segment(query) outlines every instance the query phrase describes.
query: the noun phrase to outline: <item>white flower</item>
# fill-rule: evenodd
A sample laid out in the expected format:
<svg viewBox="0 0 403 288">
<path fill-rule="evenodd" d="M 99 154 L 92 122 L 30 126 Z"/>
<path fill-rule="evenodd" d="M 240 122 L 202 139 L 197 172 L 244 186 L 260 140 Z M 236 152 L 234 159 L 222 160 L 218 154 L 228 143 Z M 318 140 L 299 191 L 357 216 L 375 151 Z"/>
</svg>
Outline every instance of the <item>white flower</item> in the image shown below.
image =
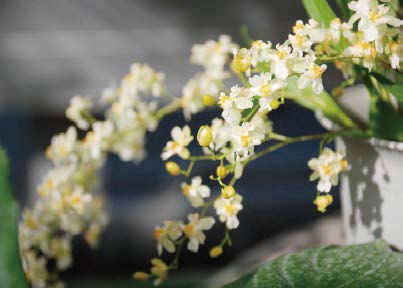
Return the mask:
<svg viewBox="0 0 403 288">
<path fill-rule="evenodd" d="M 213 150 L 217 151 L 224 147 L 225 147 L 226 143 L 230 141 L 231 140 L 232 128 L 231 124 L 227 122 L 220 118 L 217 118 L 213 119 L 211 127 L 213 132 L 213 138 L 212 142 L 210 146 Z"/>
<path fill-rule="evenodd" d="M 46 153 L 47 156 L 56 163 L 69 162 L 74 162 L 78 159 L 74 153 L 75 148 L 76 150 L 77 140 L 77 130 L 73 127 L 69 127 L 66 133 L 62 133 L 58 135 L 53 137 L 51 141 L 51 145 L 47 148 Z"/>
<path fill-rule="evenodd" d="M 41 256 L 37 256 L 36 257 L 35 252 L 29 252 L 23 256 L 24 269 L 26 274 L 27 279 L 33 284 L 35 288 L 44 287 L 45 287 L 48 274 L 46 267 L 47 262 L 45 258 Z"/>
<path fill-rule="evenodd" d="M 197 253 L 199 248 L 199 244 L 204 244 L 206 237 L 203 231 L 211 229 L 215 222 L 214 217 L 206 217 L 200 218 L 199 214 L 195 213 L 189 215 L 188 218 L 189 222 L 182 227 L 184 234 L 188 237 L 189 241 L 187 247 L 191 252 Z"/>
<path fill-rule="evenodd" d="M 187 198 L 193 207 L 201 207 L 204 203 L 203 198 L 211 197 L 210 196 L 210 189 L 207 185 L 202 185 L 202 181 L 201 177 L 198 176 L 193 178 L 190 185 L 186 183 L 182 183 L 181 185 L 184 196 Z"/>
<path fill-rule="evenodd" d="M 225 78 L 216 78 L 206 73 L 199 73 L 189 80 L 182 90 L 181 106 L 182 106 L 185 118 L 188 120 L 191 118 L 191 115 L 201 111 L 203 109 L 204 105 L 202 101 L 202 97 L 204 94 L 208 94 L 215 98 L 217 98 L 219 92 L 222 85 L 222 80 Z"/>
<path fill-rule="evenodd" d="M 314 92 L 314 93 L 318 94 L 322 92 L 323 91 L 322 76 L 323 72 L 328 68 L 325 64 L 319 65 L 314 64 L 304 72 L 300 77 L 297 82 L 298 86 L 299 89 L 303 89 L 307 87 L 311 82 L 312 84 L 312 88 Z"/>
<path fill-rule="evenodd" d="M 348 168 L 348 163 L 344 159 L 344 155 L 340 152 L 335 152 L 326 147 L 318 158 L 313 158 L 309 160 L 308 165 L 313 171 L 310 177 L 310 180 L 313 181 L 319 178 L 317 186 L 318 191 L 323 192 L 329 192 L 332 186 L 336 186 L 338 183 L 338 177 L 339 173 Z"/>
<path fill-rule="evenodd" d="M 390 56 L 389 57 L 390 62 L 393 69 L 399 69 L 400 67 L 401 51 L 403 51 L 402 46 L 399 41 L 395 42 L 392 42 L 388 43 L 387 48 L 388 51 Z"/>
<path fill-rule="evenodd" d="M 58 268 L 63 270 L 71 266 L 72 262 L 71 243 L 71 239 L 68 237 L 61 237 L 59 238 L 55 238 L 51 239 L 50 246 L 50 256 L 51 256 L 56 259 Z"/>
<path fill-rule="evenodd" d="M 111 150 L 119 155 L 120 159 L 123 161 L 129 161 L 133 160 L 136 161 L 140 161 L 144 159 L 146 153 L 144 149 L 145 141 L 145 131 L 140 127 L 136 128 L 121 130 L 115 135 Z"/>
<path fill-rule="evenodd" d="M 131 67 L 130 72 L 130 80 L 135 86 L 138 91 L 147 93 L 148 91 L 152 96 L 157 97 L 161 96 L 165 89 L 164 83 L 165 77 L 164 73 L 157 72 L 149 66 L 145 64 L 134 63 Z"/>
<path fill-rule="evenodd" d="M 166 160 L 174 155 L 177 155 L 184 159 L 189 158 L 190 154 L 189 150 L 186 148 L 193 139 L 189 126 L 184 126 L 181 130 L 181 128 L 177 126 L 172 129 L 171 134 L 173 141 L 167 142 L 166 146 L 163 153 L 161 154 L 162 160 Z"/>
<path fill-rule="evenodd" d="M 251 83 L 250 94 L 252 96 L 262 96 L 259 100 L 260 108 L 263 109 L 268 109 L 270 112 L 272 109 L 270 103 L 278 98 L 277 91 L 285 87 L 285 82 L 281 79 L 278 78 L 272 79 L 272 73 L 263 73 L 255 75 L 249 79 L 250 85 Z"/>
<path fill-rule="evenodd" d="M 270 41 L 264 42 L 260 40 L 256 40 L 258 41 L 253 41 L 251 48 L 249 49 L 251 56 L 251 65 L 255 67 L 256 67 L 258 63 L 264 62 L 268 62 L 269 60 L 268 54 L 271 53 L 272 49 L 272 44 Z"/>
<path fill-rule="evenodd" d="M 364 40 L 360 40 L 355 44 L 348 47 L 343 53 L 347 56 L 353 56 L 357 57 L 362 58 L 363 66 L 371 70 L 374 66 L 375 59 L 377 54 L 376 50 L 373 44 Z"/>
<path fill-rule="evenodd" d="M 111 142 L 111 138 L 114 132 L 114 124 L 109 120 L 102 122 L 100 121 L 96 122 L 92 125 L 93 131 L 87 133 L 83 143 L 89 150 L 90 155 L 92 159 L 96 160 L 100 160 L 102 156 L 102 152 L 106 150 Z"/>
<path fill-rule="evenodd" d="M 399 27 L 402 22 L 401 20 L 388 14 L 389 7 L 382 4 L 378 5 L 377 1 L 373 0 L 360 0 L 356 1 L 353 1 L 348 4 L 348 7 L 355 12 L 350 19 L 350 23 L 353 23 L 359 20 L 358 26 L 358 30 L 364 32 L 364 39 L 369 42 L 374 41 L 376 45 L 376 49 L 379 53 L 383 51 L 383 46 L 380 40 L 386 33 L 388 29 L 388 25 L 395 27 Z"/>
<path fill-rule="evenodd" d="M 89 121 L 90 115 L 90 109 L 92 108 L 92 104 L 90 100 L 88 98 L 84 98 L 80 96 L 75 96 L 71 99 L 70 104 L 70 105 L 66 110 L 66 117 L 68 118 L 75 123 L 80 128 L 84 130 L 88 129 L 90 125 Z"/>
<path fill-rule="evenodd" d="M 204 67 L 207 73 L 217 78 L 222 77 L 224 66 L 228 58 L 229 52 L 230 54 L 234 48 L 235 50 L 238 46 L 232 42 L 230 37 L 226 35 L 221 35 L 217 41 L 210 40 L 205 42 L 204 44 L 198 44 L 193 46 L 190 61 L 192 63 L 200 65 Z"/>
<path fill-rule="evenodd" d="M 167 250 L 170 254 L 175 252 L 175 246 L 174 241 L 178 240 L 182 235 L 182 233 L 181 229 L 182 223 L 181 222 L 169 221 L 165 221 L 163 227 L 157 226 L 154 231 L 154 236 L 157 241 L 157 250 L 159 255 L 161 255 L 163 251 L 163 249 Z"/>
<path fill-rule="evenodd" d="M 239 126 L 234 126 L 232 133 L 232 138 L 235 151 L 240 160 L 242 160 L 249 156 L 253 151 L 255 145 L 260 145 L 265 136 L 263 131 L 259 129 L 251 122 L 246 122 Z"/>
<path fill-rule="evenodd" d="M 293 48 L 293 52 L 297 53 L 298 55 L 302 56 L 304 52 L 307 52 L 311 50 L 311 45 L 312 47 L 313 43 L 307 36 L 293 35 L 290 34 L 288 38 Z"/>
<path fill-rule="evenodd" d="M 243 207 L 241 203 L 242 202 L 242 198 L 243 197 L 238 194 L 236 194 L 236 195 L 229 199 L 222 198 L 222 197 L 216 200 L 214 204 L 214 206 L 221 222 L 225 222 L 228 229 L 236 229 L 239 225 L 239 221 L 237 217 L 238 212 L 242 210 Z"/>
<path fill-rule="evenodd" d="M 296 55 L 291 53 L 291 47 L 287 45 L 283 44 L 284 45 L 276 44 L 276 49 L 273 53 L 268 56 L 271 61 L 271 73 L 273 73 L 276 77 L 284 80 L 288 77 L 289 73 L 288 65 L 290 60 L 295 59 Z"/>
<path fill-rule="evenodd" d="M 91 201 L 93 197 L 89 194 L 84 192 L 83 188 L 79 186 L 76 186 L 74 190 L 70 195 L 66 195 L 65 198 L 66 204 L 70 206 L 73 209 L 79 214 L 83 214 L 85 205 Z"/>
<path fill-rule="evenodd" d="M 329 31 L 330 35 L 330 37 L 334 43 L 338 43 L 340 39 L 340 36 L 343 35 L 346 37 L 348 36 L 348 33 L 350 33 L 352 28 L 352 24 L 348 23 L 341 22 L 340 18 L 334 18 L 330 23 Z"/>
</svg>

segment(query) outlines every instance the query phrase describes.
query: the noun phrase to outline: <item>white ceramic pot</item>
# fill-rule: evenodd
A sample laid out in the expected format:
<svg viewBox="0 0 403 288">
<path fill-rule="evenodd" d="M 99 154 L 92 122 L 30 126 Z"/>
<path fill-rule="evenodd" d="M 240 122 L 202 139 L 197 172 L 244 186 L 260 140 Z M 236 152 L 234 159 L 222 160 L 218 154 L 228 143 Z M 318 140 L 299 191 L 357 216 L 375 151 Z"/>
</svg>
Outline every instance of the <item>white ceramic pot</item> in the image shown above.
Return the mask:
<svg viewBox="0 0 403 288">
<path fill-rule="evenodd" d="M 352 243 L 361 243 L 370 241 L 377 238 L 382 238 L 400 250 L 403 250 L 403 142 L 396 142 L 377 139 L 366 140 L 337 138 L 336 143 L 336 148 L 345 151 L 347 160 L 351 166 L 350 170 L 341 176 L 340 191 L 343 220 L 347 242 Z M 366 89 L 362 86 L 347 90 L 339 104 L 354 114 L 359 121 L 367 122 L 369 104 Z M 319 116 L 319 120 L 326 129 L 335 129 L 334 125 L 324 118 Z"/>
</svg>

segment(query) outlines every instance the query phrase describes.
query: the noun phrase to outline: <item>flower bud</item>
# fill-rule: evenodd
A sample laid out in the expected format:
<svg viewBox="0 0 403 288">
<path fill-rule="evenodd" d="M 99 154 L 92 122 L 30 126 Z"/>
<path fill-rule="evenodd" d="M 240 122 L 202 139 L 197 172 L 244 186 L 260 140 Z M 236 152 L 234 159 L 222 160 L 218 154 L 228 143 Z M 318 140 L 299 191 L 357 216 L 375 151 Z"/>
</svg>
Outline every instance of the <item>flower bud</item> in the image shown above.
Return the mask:
<svg viewBox="0 0 403 288">
<path fill-rule="evenodd" d="M 223 188 L 222 187 L 221 193 L 223 198 L 228 199 L 232 198 L 236 193 L 235 189 L 231 186 L 227 186 Z"/>
<path fill-rule="evenodd" d="M 180 174 L 181 170 L 178 164 L 172 161 L 168 161 L 165 166 L 168 173 L 173 176 L 178 176 Z"/>
<path fill-rule="evenodd" d="M 211 127 L 204 125 L 205 126 L 201 126 L 198 132 L 197 136 L 197 140 L 200 145 L 201 146 L 205 147 L 209 146 L 212 140 L 213 136 Z"/>
<path fill-rule="evenodd" d="M 148 278 L 148 274 L 144 272 L 138 271 L 139 272 L 135 272 L 133 275 L 133 278 L 136 280 L 142 281 L 146 281 Z"/>
<path fill-rule="evenodd" d="M 278 100 L 275 100 L 271 101 L 269 105 L 270 105 L 270 107 L 274 110 L 276 109 L 280 106 L 280 102 Z"/>
<path fill-rule="evenodd" d="M 331 194 L 326 194 L 328 195 L 321 195 L 317 196 L 315 200 L 314 199 L 314 203 L 317 207 L 317 209 L 318 211 L 323 213 L 326 212 L 326 208 L 332 204 L 333 200 L 333 198 Z"/>
<path fill-rule="evenodd" d="M 223 248 L 220 246 L 216 246 L 214 247 L 210 250 L 210 254 L 209 252 L 211 258 L 216 258 L 222 254 L 223 252 Z"/>
<path fill-rule="evenodd" d="M 248 50 L 245 48 L 241 48 L 234 56 L 234 58 L 232 62 L 232 66 L 234 70 L 242 73 L 246 72 L 249 68 L 251 61 L 251 57 Z"/>
<path fill-rule="evenodd" d="M 216 175 L 222 179 L 226 177 L 227 175 L 227 170 L 225 166 L 220 165 L 220 167 L 219 165 L 216 169 Z"/>
<path fill-rule="evenodd" d="M 202 100 L 204 105 L 207 106 L 213 106 L 215 104 L 215 100 L 214 97 L 210 96 L 212 95 L 206 94 L 204 96 L 203 94 Z"/>
</svg>

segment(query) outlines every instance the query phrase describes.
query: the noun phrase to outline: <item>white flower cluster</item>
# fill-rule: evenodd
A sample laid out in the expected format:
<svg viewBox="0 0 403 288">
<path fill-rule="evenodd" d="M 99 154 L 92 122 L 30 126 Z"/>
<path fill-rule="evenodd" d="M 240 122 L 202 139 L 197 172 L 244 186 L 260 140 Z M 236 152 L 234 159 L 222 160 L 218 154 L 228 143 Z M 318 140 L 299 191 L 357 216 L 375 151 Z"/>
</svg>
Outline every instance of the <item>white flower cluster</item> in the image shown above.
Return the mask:
<svg viewBox="0 0 403 288">
<path fill-rule="evenodd" d="M 117 153 L 123 161 L 139 161 L 145 157 L 145 136 L 147 131 L 154 131 L 162 117 L 181 108 L 187 119 L 207 106 L 217 105 L 221 110 L 221 116 L 212 120 L 211 124 L 201 126 L 194 137 L 189 126 L 174 127 L 171 132 L 172 139 L 166 143 L 161 155 L 163 160 L 167 160 L 166 169 L 173 176 L 183 175 L 189 177 L 196 162 L 208 160 L 219 164 L 210 179 L 222 187 L 219 193 L 205 184 L 201 176 L 196 176 L 181 185 L 183 194 L 193 207 L 201 210 L 188 216 L 188 221 L 166 221 L 154 231 L 159 256 L 164 250 L 175 255 L 170 265 L 157 258 L 151 260 L 151 273 L 135 272 L 134 277 L 140 280 L 155 278 L 154 284 L 159 285 L 166 279 L 169 270 L 177 268 L 181 249 L 184 244 L 191 252 L 198 252 L 200 246 L 206 242 L 205 232 L 213 227 L 216 221 L 212 216 L 206 216 L 209 207 L 213 207 L 218 219 L 225 228 L 225 235 L 221 242 L 210 251 L 210 256 L 214 258 L 223 253 L 223 247 L 231 245 L 230 231 L 239 227 L 238 213 L 243 209 L 242 197 L 234 188 L 235 182 L 242 176 L 244 169 L 250 162 L 291 143 L 325 138 L 330 134 L 308 135 L 291 138 L 274 132 L 268 114 L 282 105 L 288 89 L 297 83 L 297 89 L 306 89 L 307 93 L 320 94 L 323 90 L 322 77 L 327 68 L 326 63 L 334 63 L 346 77 L 352 77 L 355 65 L 367 70 L 393 71 L 400 68 L 398 29 L 402 21 L 395 17 L 394 1 L 359 0 L 348 3 L 353 15 L 347 23 L 337 18 L 332 20 L 327 27 L 311 19 L 306 23 L 297 21 L 286 41 L 273 46 L 270 42 L 254 41 L 249 48 L 240 48 L 227 36 L 222 36 L 216 41 L 209 41 L 193 47 L 190 61 L 203 67 L 203 71 L 198 73 L 186 83 L 179 98 L 171 96 L 165 89 L 164 75 L 143 64 L 134 64 L 129 74 L 124 77 L 119 88 L 105 90 L 101 101 L 110 105 L 107 110 L 105 120 L 99 122 L 90 113 L 92 103 L 86 98 L 75 96 L 65 114 L 82 130 L 91 129 L 82 140 L 77 139 L 76 128 L 69 128 L 67 132 L 53 138 L 47 154 L 56 166 L 47 176 L 39 191 L 42 198 L 31 211 L 26 211 L 20 228 L 22 253 L 25 260 L 28 277 L 35 287 L 55 287 L 62 284 L 50 276 L 47 265 L 48 259 L 55 259 L 58 269 L 66 269 L 71 263 L 71 240 L 74 235 L 83 233 L 90 244 L 94 245 L 100 232 L 106 223 L 106 217 L 102 210 L 102 200 L 89 192 L 96 181 L 96 172 L 102 165 L 108 152 Z M 337 185 L 338 175 L 348 167 L 342 153 L 325 148 L 320 156 L 309 161 L 308 165 L 313 171 L 311 180 L 319 179 L 317 187 L 318 195 L 314 202 L 323 213 L 333 200 L 329 192 L 332 186 Z M 195 138 L 202 149 L 203 155 L 193 155 L 188 147 Z M 224 80 L 232 75 L 239 78 L 242 82 L 228 89 L 224 85 Z M 184 169 L 170 159 L 177 156 L 190 164 Z M 164 96 L 171 102 L 161 108 L 157 100 Z M 259 148 L 272 140 L 277 143 Z"/>
<path fill-rule="evenodd" d="M 97 171 L 101 165 L 101 161 L 94 161 L 91 155 L 90 147 L 86 143 L 86 138 L 81 141 L 77 138 L 77 130 L 71 126 L 66 132 L 54 137 L 50 146 L 47 151 L 47 155 L 53 162 L 55 166 L 46 176 L 43 182 L 38 188 L 39 199 L 32 210 L 26 209 L 19 230 L 20 247 L 27 278 L 34 287 L 63 287 L 63 283 L 58 280 L 58 271 L 67 269 L 72 263 L 72 238 L 77 235 L 83 234 L 86 241 L 92 247 L 96 247 L 99 235 L 108 221 L 107 217 L 103 209 L 103 201 L 102 197 L 90 193 L 94 185 Z M 54 267 L 48 267 L 52 265 L 50 260 L 54 260 Z"/>
<path fill-rule="evenodd" d="M 217 98 L 220 91 L 224 88 L 223 81 L 231 75 L 225 68 L 232 50 L 237 48 L 238 46 L 232 42 L 230 37 L 226 35 L 221 35 L 217 41 L 210 40 L 202 44 L 198 44 L 193 46 L 190 61 L 191 63 L 199 65 L 204 68 L 204 72 L 198 73 L 186 83 L 182 91 L 182 98 L 181 98 L 183 110 L 186 119 L 190 119 L 191 115 L 203 110 L 204 105 L 202 101 L 202 96 L 205 94 L 211 95 L 212 97 Z"/>
<path fill-rule="evenodd" d="M 349 6 L 353 13 L 349 22 L 343 22 L 337 18 L 332 20 L 328 27 L 321 25 L 311 18 L 307 23 L 297 21 L 286 41 L 273 46 L 270 42 L 254 41 L 249 48 L 238 49 L 227 41 L 208 41 L 203 45 L 194 47 L 191 61 L 201 65 L 206 69 L 204 75 L 198 75 L 188 83 L 184 90 L 183 103 L 188 103 L 183 112 L 187 116 L 200 110 L 203 104 L 210 106 L 217 104 L 222 110 L 221 117 L 212 120 L 211 125 L 202 125 L 197 134 L 197 142 L 203 149 L 204 155 L 192 155 L 188 148 L 194 137 L 189 126 L 173 128 L 171 133 L 172 139 L 167 143 L 161 156 L 164 161 L 176 155 L 190 162 L 188 168 L 183 170 L 173 161 L 167 162 L 166 168 L 171 175 L 176 176 L 181 175 L 190 176 L 194 163 L 203 160 L 220 161 L 216 173 L 209 178 L 218 182 L 222 192 L 217 194 L 203 183 L 202 177 L 194 176 L 190 183 L 182 183 L 182 193 L 193 207 L 202 209 L 201 213 L 189 215 L 190 223 L 204 222 L 199 225 L 185 225 L 180 221 L 169 221 L 162 227 L 157 227 L 155 231 L 159 256 L 164 249 L 169 253 L 177 253 L 184 241 L 188 241 L 187 248 L 197 253 L 199 245 L 205 243 L 205 236 L 202 230 L 208 230 L 214 223 L 213 218 L 204 217 L 208 207 L 213 206 L 220 222 L 225 224 L 226 233 L 222 242 L 211 250 L 210 257 L 216 257 L 223 252 L 223 247 L 231 243 L 228 232 L 239 227 L 238 214 L 243 208 L 241 195 L 236 192 L 233 186 L 242 175 L 245 166 L 250 162 L 289 143 L 317 139 L 322 139 L 317 137 L 297 138 L 293 139 L 273 132 L 271 123 L 268 117 L 269 112 L 278 108 L 284 101 L 287 85 L 297 82 L 297 89 L 311 89 L 311 93 L 320 94 L 323 90 L 322 77 L 327 68 L 326 63 L 335 63 L 347 77 L 351 76 L 354 63 L 370 70 L 375 69 L 383 69 L 385 62 L 393 69 L 399 69 L 397 29 L 401 24 L 387 4 L 380 4 L 375 0 L 360 0 L 350 2 Z M 337 185 L 339 173 L 347 169 L 348 165 L 342 153 L 325 148 L 320 156 L 309 161 L 308 166 L 315 171 L 311 174 L 311 180 L 319 179 L 317 187 L 318 195 L 314 202 L 323 213 L 333 200 L 329 192 L 332 186 Z M 233 49 L 233 58 L 230 66 L 231 72 L 241 80 L 242 84 L 236 85 L 227 90 L 212 82 L 208 83 L 206 76 L 221 80 L 228 76 L 223 71 L 226 55 L 229 49 Z M 177 266 L 177 255 L 171 265 L 164 264 L 166 269 L 163 274 L 137 272 L 133 277 L 144 280 L 150 277 L 156 277 L 159 285 L 167 275 L 167 271 Z M 257 147 L 271 140 L 281 141 L 257 152 Z M 232 178 L 224 183 L 227 174 L 232 174 Z M 210 87 L 211 93 L 206 89 L 199 87 Z"/>
<path fill-rule="evenodd" d="M 171 99 L 165 88 L 164 74 L 157 72 L 147 65 L 135 63 L 131 67 L 130 72 L 123 78 L 119 87 L 105 89 L 100 102 L 108 106 L 104 120 L 98 120 L 90 114 L 93 104 L 90 99 L 77 96 L 73 97 L 69 106 L 66 110 L 66 115 L 78 128 L 88 131 L 82 139 L 78 139 L 78 133 L 75 127 L 71 127 L 64 133 L 54 136 L 46 153 L 55 166 L 47 175 L 38 189 L 39 199 L 32 210 L 26 208 L 20 226 L 20 246 L 27 278 L 33 287 L 63 287 L 63 283 L 58 279 L 59 271 L 66 269 L 72 265 L 71 241 L 77 235 L 82 234 L 91 247 L 96 247 L 100 234 L 109 220 L 104 211 L 102 197 L 90 193 L 97 183 L 98 171 L 103 165 L 108 152 L 118 154 L 123 161 L 141 161 L 145 155 L 145 135 L 147 131 L 154 131 L 162 117 L 179 109 L 191 109 L 183 100 L 187 97 Z M 213 44 L 216 54 L 211 60 L 211 64 L 203 66 L 207 70 L 199 74 L 212 80 L 218 87 L 223 87 L 222 81 L 225 77 L 224 64 L 233 45 L 228 37 L 222 36 L 218 42 L 211 41 L 205 44 L 206 49 Z M 190 223 L 175 232 L 171 222 L 165 222 L 172 240 L 182 235 L 182 230 L 193 239 L 192 246 L 196 249 L 204 234 L 196 231 L 210 228 L 203 224 L 205 219 L 197 219 L 196 214 L 189 219 Z M 178 128 L 172 133 L 173 139 L 170 150 L 184 158 L 189 157 L 189 151 L 185 148 L 192 139 L 190 129 L 186 135 Z M 212 91 L 210 82 L 206 82 L 204 88 L 197 93 L 205 93 Z M 163 97 L 172 101 L 161 108 L 158 100 Z M 171 252 L 172 248 L 169 242 L 161 240 L 161 246 Z M 204 45 L 193 48 L 201 56 Z M 49 267 L 51 260 L 55 260 L 55 267 Z M 211 52 L 205 51 L 205 58 Z M 165 157 L 170 157 L 169 152 Z"/>
</svg>

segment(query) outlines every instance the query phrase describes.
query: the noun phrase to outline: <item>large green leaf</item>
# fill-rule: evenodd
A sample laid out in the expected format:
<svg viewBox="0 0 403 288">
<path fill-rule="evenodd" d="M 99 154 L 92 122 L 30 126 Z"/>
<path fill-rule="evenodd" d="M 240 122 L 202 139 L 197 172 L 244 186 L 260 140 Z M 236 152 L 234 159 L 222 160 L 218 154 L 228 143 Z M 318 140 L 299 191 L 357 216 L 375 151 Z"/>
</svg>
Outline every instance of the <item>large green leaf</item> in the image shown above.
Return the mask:
<svg viewBox="0 0 403 288">
<path fill-rule="evenodd" d="M 328 93 L 324 91 L 319 94 L 314 93 L 311 87 L 308 87 L 304 89 L 298 89 L 297 84 L 297 77 L 293 76 L 288 79 L 284 94 L 285 97 L 291 99 L 300 105 L 313 111 L 320 111 L 329 119 L 345 128 L 357 128 L 357 125 L 353 122 L 349 116 L 347 116 L 339 106 Z"/>
<path fill-rule="evenodd" d="M 340 247 L 336 246 L 332 246 L 310 249 L 295 253 L 282 256 L 240 279 L 230 284 L 225 286 L 225 288 L 250 288 L 254 287 L 263 288 L 299 288 L 297 287 L 306 288 L 353 288 L 357 287 L 368 288 L 394 288 L 403 287 L 403 254 L 392 251 L 385 242 L 380 239 L 371 243 L 358 245 L 344 246 Z"/>
<path fill-rule="evenodd" d="M 302 0 L 304 6 L 306 11 L 307 11 L 308 15 L 319 23 L 322 24 L 327 27 L 330 24 L 331 20 L 337 17 L 336 15 L 328 3 L 327 0 Z"/>
<path fill-rule="evenodd" d="M 0 148 L 0 230 L 0 287 L 8 288 L 20 288 L 27 287 L 26 284 L 21 262 L 18 245 L 18 221 L 19 209 L 18 205 L 14 200 L 11 193 L 11 189 L 8 177 L 8 161 L 7 156 L 4 150 Z"/>
</svg>

